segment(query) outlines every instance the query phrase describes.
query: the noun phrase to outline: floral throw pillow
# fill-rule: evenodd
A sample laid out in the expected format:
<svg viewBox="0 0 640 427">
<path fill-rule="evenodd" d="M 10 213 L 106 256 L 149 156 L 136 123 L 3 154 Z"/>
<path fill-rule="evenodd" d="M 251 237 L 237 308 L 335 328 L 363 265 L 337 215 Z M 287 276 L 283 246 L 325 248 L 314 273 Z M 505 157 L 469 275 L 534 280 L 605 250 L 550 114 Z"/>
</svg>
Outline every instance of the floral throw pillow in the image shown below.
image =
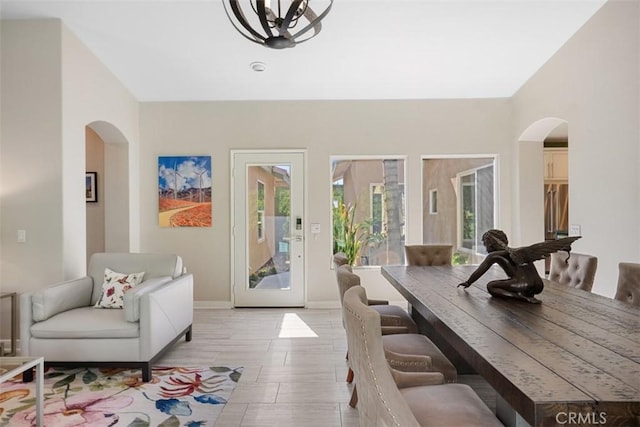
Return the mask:
<svg viewBox="0 0 640 427">
<path fill-rule="evenodd" d="M 101 296 L 94 306 L 98 308 L 123 308 L 123 298 L 125 292 L 142 282 L 145 272 L 125 274 L 116 272 L 108 268 L 105 268 L 104 281 L 102 287 L 102 294 Z"/>
</svg>

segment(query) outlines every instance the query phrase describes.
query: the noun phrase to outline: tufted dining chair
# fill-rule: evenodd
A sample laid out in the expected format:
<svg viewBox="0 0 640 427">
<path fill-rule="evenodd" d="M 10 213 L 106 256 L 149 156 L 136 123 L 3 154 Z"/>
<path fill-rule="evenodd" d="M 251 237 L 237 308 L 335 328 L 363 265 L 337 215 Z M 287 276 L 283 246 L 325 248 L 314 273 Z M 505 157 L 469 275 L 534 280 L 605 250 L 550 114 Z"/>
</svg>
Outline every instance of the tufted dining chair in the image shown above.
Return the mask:
<svg viewBox="0 0 640 427">
<path fill-rule="evenodd" d="M 360 285 L 349 289 L 345 294 L 343 312 L 346 326 L 348 346 L 358 387 L 359 401 L 358 405 L 359 425 L 364 427 L 387 426 L 415 427 L 422 426 L 502 426 L 495 416 L 468 385 L 460 384 L 443 384 L 444 378 L 440 372 L 413 372 L 401 371 L 390 366 L 385 353 L 379 313 L 366 304 L 366 293 Z M 431 359 L 425 356 L 424 363 L 431 364 Z"/>
<path fill-rule="evenodd" d="M 597 267 L 597 257 L 584 254 L 563 251 L 559 251 L 551 254 L 551 259 L 549 276 L 549 280 L 571 287 L 584 290 L 590 292 L 593 286 Z"/>
<path fill-rule="evenodd" d="M 417 325 L 406 311 L 398 306 L 390 305 L 373 305 L 366 295 L 366 290 L 363 294 L 365 303 L 381 315 L 380 320 L 385 350 L 389 361 L 400 369 L 435 370 L 443 374 L 445 382 L 455 382 L 457 378 L 457 370 L 435 344 L 425 336 L 417 333 Z M 349 289 L 361 285 L 359 276 L 353 273 L 350 266 L 345 263 L 336 268 L 338 284 L 340 291 L 341 304 L 343 304 L 344 293 Z M 349 406 L 355 407 L 358 400 L 355 386 Z M 353 370 L 349 368 L 346 381 L 350 384 L 353 380 Z M 432 365 L 425 366 L 422 359 L 426 356 L 432 360 Z M 349 356 L 347 351 L 347 360 Z"/>
<path fill-rule="evenodd" d="M 418 333 L 417 325 L 406 310 L 396 305 L 382 304 L 375 304 L 375 302 L 381 302 L 368 300 L 368 304 L 381 315 L 381 323 L 384 334 L 407 333 Z M 361 285 L 361 280 L 359 276 L 354 274 L 350 265 L 342 265 L 336 269 L 336 275 L 340 296 L 341 304 L 343 303 L 344 293 L 351 287 Z"/>
<path fill-rule="evenodd" d="M 345 265 L 348 266 L 349 271 L 353 271 L 349 263 L 348 259 L 344 253 L 339 252 L 333 255 L 333 263 L 334 269 L 336 273 L 336 278 L 338 279 L 338 274 L 339 268 Z M 354 285 L 348 280 L 342 281 L 338 280 L 339 295 L 340 301 L 342 305 L 343 294 L 346 288 Z M 369 305 L 387 305 L 389 304 L 388 300 L 369 299 L 368 302 Z"/>
<path fill-rule="evenodd" d="M 617 300 L 632 304 L 636 306 L 640 306 L 640 263 L 621 262 L 619 265 L 619 273 L 616 293 L 614 298 Z"/>
<path fill-rule="evenodd" d="M 414 266 L 432 266 L 451 265 L 452 259 L 452 245 L 436 244 L 426 244 L 422 245 L 405 245 L 405 252 L 407 265 Z"/>
</svg>

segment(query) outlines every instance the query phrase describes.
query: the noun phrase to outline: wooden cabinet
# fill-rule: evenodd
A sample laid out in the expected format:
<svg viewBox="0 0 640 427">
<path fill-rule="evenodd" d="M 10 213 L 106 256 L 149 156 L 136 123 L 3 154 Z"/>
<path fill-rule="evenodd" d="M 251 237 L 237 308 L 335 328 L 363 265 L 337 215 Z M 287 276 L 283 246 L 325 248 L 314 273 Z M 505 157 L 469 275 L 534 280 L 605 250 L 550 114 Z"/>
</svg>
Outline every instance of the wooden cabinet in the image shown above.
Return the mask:
<svg viewBox="0 0 640 427">
<path fill-rule="evenodd" d="M 544 176 L 545 180 L 560 180 L 564 181 L 568 180 L 568 150 L 564 148 L 557 149 L 555 148 L 544 149 Z"/>
</svg>

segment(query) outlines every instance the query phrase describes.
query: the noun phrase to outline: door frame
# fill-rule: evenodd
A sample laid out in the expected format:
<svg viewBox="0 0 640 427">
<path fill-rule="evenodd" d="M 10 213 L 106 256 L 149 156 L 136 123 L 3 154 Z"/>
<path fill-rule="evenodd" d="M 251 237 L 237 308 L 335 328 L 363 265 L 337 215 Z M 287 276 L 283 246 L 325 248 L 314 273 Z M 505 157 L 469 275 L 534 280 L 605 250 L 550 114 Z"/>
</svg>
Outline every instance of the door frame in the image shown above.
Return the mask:
<svg viewBox="0 0 640 427">
<path fill-rule="evenodd" d="M 302 286 L 303 302 L 303 307 L 307 307 L 308 262 L 307 258 L 308 250 L 307 237 L 309 228 L 307 224 L 308 199 L 307 198 L 308 190 L 307 157 L 308 150 L 303 148 L 292 148 L 290 149 L 231 149 L 229 158 L 230 164 L 230 225 L 229 229 L 230 235 L 230 283 L 229 285 L 231 305 L 235 308 L 235 269 L 236 265 L 234 256 L 235 250 L 235 229 L 236 225 L 235 208 L 235 199 L 236 195 L 235 188 L 235 154 L 301 154 L 303 166 L 303 199 L 302 203 L 304 211 L 303 218 L 303 260 L 302 264 L 303 272 L 303 282 Z"/>
</svg>

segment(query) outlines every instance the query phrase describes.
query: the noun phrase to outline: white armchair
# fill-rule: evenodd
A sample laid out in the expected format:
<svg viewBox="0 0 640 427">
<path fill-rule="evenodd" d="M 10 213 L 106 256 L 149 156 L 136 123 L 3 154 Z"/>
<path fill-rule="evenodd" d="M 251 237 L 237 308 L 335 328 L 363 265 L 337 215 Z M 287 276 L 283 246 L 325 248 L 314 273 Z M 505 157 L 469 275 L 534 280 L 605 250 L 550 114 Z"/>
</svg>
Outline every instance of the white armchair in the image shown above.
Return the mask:
<svg viewBox="0 0 640 427">
<path fill-rule="evenodd" d="M 20 351 L 23 356 L 44 356 L 46 366 L 88 366 L 141 367 L 143 381 L 150 381 L 152 363 L 169 347 L 183 336 L 190 342 L 193 317 L 193 275 L 183 273 L 182 259 L 178 255 L 166 254 L 119 253 L 97 253 L 91 257 L 86 277 L 55 284 L 38 291 L 22 294 L 20 298 Z M 144 271 L 143 281 L 124 293 L 123 308 L 95 308 L 95 304 L 102 296 L 106 268 L 126 275 Z"/>
</svg>

